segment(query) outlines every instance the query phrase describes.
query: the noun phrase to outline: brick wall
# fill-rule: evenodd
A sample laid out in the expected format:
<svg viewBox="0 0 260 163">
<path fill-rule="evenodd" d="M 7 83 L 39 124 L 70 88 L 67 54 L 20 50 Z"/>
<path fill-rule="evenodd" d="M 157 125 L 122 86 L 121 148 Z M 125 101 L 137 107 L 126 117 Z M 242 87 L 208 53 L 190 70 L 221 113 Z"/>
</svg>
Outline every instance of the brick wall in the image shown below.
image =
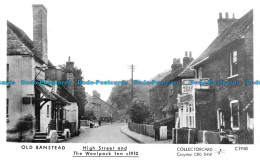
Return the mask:
<svg viewBox="0 0 260 163">
<path fill-rule="evenodd" d="M 246 129 L 246 114 L 241 110 L 253 99 L 253 86 L 249 86 L 245 85 L 246 80 L 253 80 L 253 48 L 252 31 L 249 30 L 248 34 L 246 39 L 242 40 L 235 41 L 228 46 L 217 52 L 217 53 L 211 60 L 200 66 L 202 69 L 202 77 L 211 79 L 209 80 L 217 81 L 221 80 L 224 81 L 236 81 L 234 80 L 240 81 L 241 85 L 210 85 L 210 88 L 216 89 L 216 107 L 223 109 L 230 109 L 229 105 L 223 106 L 223 100 L 228 100 L 229 102 L 233 100 L 239 100 L 240 116 L 240 125 L 241 129 Z M 229 55 L 233 50 L 237 50 L 238 54 L 238 76 L 229 79 L 230 75 L 230 66 L 229 68 L 230 62 Z M 198 72 L 199 67 L 196 67 Z"/>
<path fill-rule="evenodd" d="M 154 116 L 157 118 L 162 118 L 162 111 L 161 113 L 162 107 L 163 107 L 167 105 L 168 101 L 168 86 L 166 85 L 156 85 L 155 87 L 150 90 L 149 91 L 149 110 L 153 112 L 154 112 Z"/>
</svg>

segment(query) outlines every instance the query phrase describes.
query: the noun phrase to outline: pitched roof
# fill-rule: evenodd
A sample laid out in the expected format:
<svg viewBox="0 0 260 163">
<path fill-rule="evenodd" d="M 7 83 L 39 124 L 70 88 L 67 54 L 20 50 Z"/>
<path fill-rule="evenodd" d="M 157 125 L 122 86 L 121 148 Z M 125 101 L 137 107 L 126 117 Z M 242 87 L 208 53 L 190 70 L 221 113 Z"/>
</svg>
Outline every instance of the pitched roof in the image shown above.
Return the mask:
<svg viewBox="0 0 260 163">
<path fill-rule="evenodd" d="M 191 66 L 195 60 L 193 60 L 190 64 L 186 66 L 184 70 L 178 74 L 178 77 L 185 78 L 190 77 L 194 77 L 195 75 L 194 69 L 193 71 L 191 68 Z"/>
<path fill-rule="evenodd" d="M 39 61 L 44 63 L 47 64 L 49 63 L 45 63 L 41 57 L 34 53 L 33 52 L 33 42 L 23 30 L 16 26 L 12 23 L 8 21 L 7 22 L 7 28 L 11 30 L 16 36 L 19 41 L 28 49 L 29 49 L 30 53 L 32 53 L 35 58 L 39 60 Z M 9 52 L 9 51 L 8 50 L 7 55 Z M 10 52 L 11 54 L 13 51 Z M 20 48 L 19 50 L 21 50 Z"/>
<path fill-rule="evenodd" d="M 223 30 L 223 32 L 218 35 L 215 39 L 200 56 L 196 59 L 195 60 L 191 66 L 195 66 L 201 63 L 209 57 L 209 58 L 215 55 L 215 53 L 232 42 L 239 39 L 242 39 L 246 33 L 249 28 L 249 27 L 253 25 L 253 10 L 250 10 L 249 12 L 232 24 Z"/>
<path fill-rule="evenodd" d="M 27 47 L 31 50 L 33 49 L 33 42 L 27 35 L 23 30 L 16 26 L 12 23 L 8 21 L 7 22 L 7 27 L 13 31 L 21 42 Z"/>
<path fill-rule="evenodd" d="M 178 75 L 178 74 L 184 70 L 184 67 L 181 67 L 179 68 L 172 73 L 169 74 L 159 81 L 170 81 L 175 79 Z M 161 86 L 156 84 L 149 89 L 150 90 L 151 90 L 159 86 Z"/>
</svg>

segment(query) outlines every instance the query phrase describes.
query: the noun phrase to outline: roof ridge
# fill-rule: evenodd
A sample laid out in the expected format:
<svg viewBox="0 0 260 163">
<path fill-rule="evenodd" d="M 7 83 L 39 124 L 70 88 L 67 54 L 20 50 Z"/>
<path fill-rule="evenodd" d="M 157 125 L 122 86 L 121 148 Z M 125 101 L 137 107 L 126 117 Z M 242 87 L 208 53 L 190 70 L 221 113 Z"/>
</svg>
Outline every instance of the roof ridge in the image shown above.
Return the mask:
<svg viewBox="0 0 260 163">
<path fill-rule="evenodd" d="M 233 41 L 237 39 L 241 38 L 241 33 L 245 32 L 244 30 L 245 24 L 249 24 L 253 19 L 253 9 L 250 10 L 250 11 L 246 13 L 246 14 L 226 28 L 212 41 L 206 49 L 202 52 L 198 58 L 194 60 L 193 64 L 190 66 L 193 66 L 198 63 L 202 60 L 208 56 L 212 55 L 212 54 L 221 49 Z"/>
<path fill-rule="evenodd" d="M 15 25 L 11 22 L 7 20 L 7 26 L 14 32 L 17 37 L 27 48 L 33 52 L 33 42 L 25 32 L 20 28 Z"/>
</svg>

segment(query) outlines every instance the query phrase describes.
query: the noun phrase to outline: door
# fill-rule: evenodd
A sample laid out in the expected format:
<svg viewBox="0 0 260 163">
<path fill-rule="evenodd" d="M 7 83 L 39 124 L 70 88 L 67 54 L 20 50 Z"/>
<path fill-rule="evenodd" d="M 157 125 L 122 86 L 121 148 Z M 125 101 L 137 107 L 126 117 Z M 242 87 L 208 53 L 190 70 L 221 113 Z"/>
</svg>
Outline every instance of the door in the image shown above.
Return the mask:
<svg viewBox="0 0 260 163">
<path fill-rule="evenodd" d="M 40 132 L 40 93 L 36 88 L 35 91 L 35 111 L 36 125 L 36 132 Z"/>
</svg>

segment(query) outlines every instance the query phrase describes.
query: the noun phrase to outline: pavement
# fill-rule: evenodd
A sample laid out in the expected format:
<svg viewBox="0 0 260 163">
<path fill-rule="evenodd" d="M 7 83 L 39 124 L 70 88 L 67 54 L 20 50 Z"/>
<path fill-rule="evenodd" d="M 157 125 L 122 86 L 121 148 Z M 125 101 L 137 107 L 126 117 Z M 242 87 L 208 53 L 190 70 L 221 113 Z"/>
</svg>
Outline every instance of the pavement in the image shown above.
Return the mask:
<svg viewBox="0 0 260 163">
<path fill-rule="evenodd" d="M 153 137 L 148 136 L 137 133 L 129 130 L 127 124 L 123 125 L 121 125 L 121 132 L 123 133 L 138 143 L 145 144 L 172 144 L 172 140 L 171 139 L 156 141 L 155 140 Z"/>
<path fill-rule="evenodd" d="M 115 123 L 111 124 L 102 124 L 100 127 L 96 128 L 91 128 L 83 126 L 81 127 L 79 136 L 76 136 L 70 139 L 64 141 L 61 143 L 136 143 L 136 141 L 135 141 L 124 134 L 120 131 L 121 127 L 127 125 L 124 123 L 125 124 L 118 123 Z"/>
</svg>

